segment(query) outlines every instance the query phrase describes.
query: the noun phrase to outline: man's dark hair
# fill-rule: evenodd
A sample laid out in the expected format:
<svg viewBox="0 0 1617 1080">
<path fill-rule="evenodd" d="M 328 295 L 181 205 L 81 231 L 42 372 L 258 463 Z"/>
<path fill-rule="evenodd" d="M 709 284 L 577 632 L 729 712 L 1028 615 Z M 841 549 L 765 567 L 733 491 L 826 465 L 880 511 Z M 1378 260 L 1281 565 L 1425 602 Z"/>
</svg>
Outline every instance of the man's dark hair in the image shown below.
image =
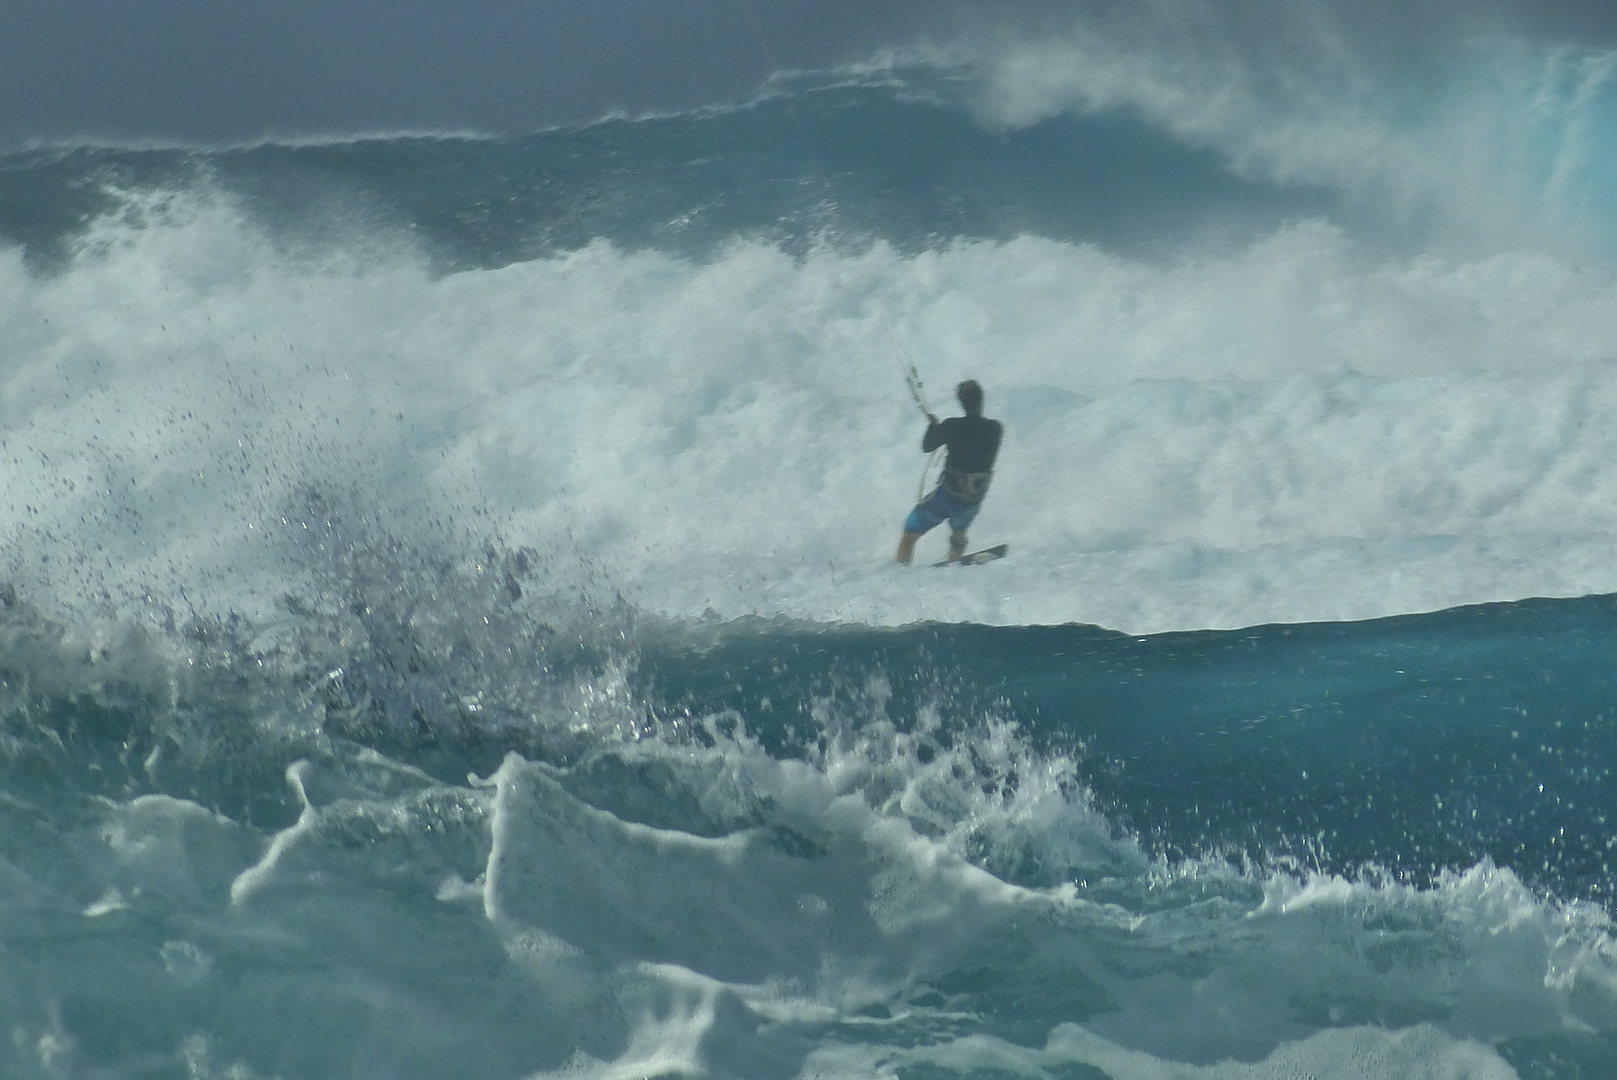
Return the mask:
<svg viewBox="0 0 1617 1080">
<path fill-rule="evenodd" d="M 982 412 L 984 396 L 982 388 L 976 380 L 967 379 L 957 385 L 957 397 L 961 405 L 968 414 L 977 415 Z"/>
</svg>

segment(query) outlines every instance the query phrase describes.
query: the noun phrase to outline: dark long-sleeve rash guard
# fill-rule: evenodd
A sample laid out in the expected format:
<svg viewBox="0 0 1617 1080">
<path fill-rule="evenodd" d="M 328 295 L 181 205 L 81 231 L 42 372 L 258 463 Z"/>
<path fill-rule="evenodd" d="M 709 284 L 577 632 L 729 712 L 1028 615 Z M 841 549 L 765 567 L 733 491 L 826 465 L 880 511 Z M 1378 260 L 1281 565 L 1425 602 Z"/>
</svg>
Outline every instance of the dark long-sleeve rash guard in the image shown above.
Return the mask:
<svg viewBox="0 0 1617 1080">
<path fill-rule="evenodd" d="M 930 452 L 942 446 L 949 447 L 944 468 L 944 485 L 956 494 L 968 496 L 975 491 L 987 492 L 987 475 L 992 472 L 1003 434 L 1003 424 L 976 414 L 961 417 L 952 417 L 935 424 L 930 424 L 922 440 L 922 452 Z M 983 476 L 981 481 L 969 482 L 966 477 Z"/>
</svg>

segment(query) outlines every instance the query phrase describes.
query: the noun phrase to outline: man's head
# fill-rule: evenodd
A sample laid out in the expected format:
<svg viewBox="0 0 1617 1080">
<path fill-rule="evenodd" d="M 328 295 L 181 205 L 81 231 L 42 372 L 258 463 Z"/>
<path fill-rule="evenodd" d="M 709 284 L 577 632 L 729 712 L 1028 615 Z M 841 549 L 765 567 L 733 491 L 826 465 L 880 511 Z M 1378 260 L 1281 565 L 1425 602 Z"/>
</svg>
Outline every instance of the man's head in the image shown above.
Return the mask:
<svg viewBox="0 0 1617 1080">
<path fill-rule="evenodd" d="M 983 390 L 979 383 L 970 378 L 959 383 L 956 391 L 958 400 L 966 412 L 971 415 L 980 415 L 983 408 Z"/>
</svg>

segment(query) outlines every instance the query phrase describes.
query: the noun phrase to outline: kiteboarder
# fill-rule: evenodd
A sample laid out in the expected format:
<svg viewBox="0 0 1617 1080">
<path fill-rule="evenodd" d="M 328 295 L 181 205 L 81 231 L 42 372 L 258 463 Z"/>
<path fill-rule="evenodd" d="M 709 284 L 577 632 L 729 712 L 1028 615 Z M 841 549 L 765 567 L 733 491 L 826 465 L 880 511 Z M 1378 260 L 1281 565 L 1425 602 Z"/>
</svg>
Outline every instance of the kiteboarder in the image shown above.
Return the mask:
<svg viewBox="0 0 1617 1080">
<path fill-rule="evenodd" d="M 988 490 L 1003 431 L 1001 422 L 982 416 L 984 394 L 979 382 L 969 379 L 957 384 L 956 395 L 966 415 L 939 421 L 935 415 L 927 411 L 928 426 L 922 441 L 922 452 L 930 453 L 941 447 L 949 448 L 939 485 L 911 511 L 904 524 L 897 551 L 897 562 L 909 566 L 918 538 L 947 519 L 950 525 L 949 561 L 959 560 L 966 553 L 968 528 L 975 517 Z"/>
</svg>

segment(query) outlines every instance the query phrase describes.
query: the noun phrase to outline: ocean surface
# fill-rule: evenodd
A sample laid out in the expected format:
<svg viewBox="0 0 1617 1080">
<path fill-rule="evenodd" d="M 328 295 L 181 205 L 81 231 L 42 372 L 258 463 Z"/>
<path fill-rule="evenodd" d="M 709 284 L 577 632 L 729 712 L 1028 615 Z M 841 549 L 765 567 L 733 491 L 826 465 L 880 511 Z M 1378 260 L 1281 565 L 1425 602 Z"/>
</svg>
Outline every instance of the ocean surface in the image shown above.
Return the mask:
<svg viewBox="0 0 1617 1080">
<path fill-rule="evenodd" d="M 756 101 L 502 139 L 425 133 L 219 147 L 56 145 L 0 154 L 0 1075 L 18 1080 L 513 1080 L 665 1077 L 1124 1080 L 1584 1080 L 1617 1076 L 1617 203 L 1617 58 L 1496 38 L 1421 57 L 1314 56 L 1265 70 L 1204 36 L 1142 40 L 1095 31 L 778 77 Z M 973 544 L 1009 543 L 1000 563 L 933 569 L 945 539 L 928 535 L 914 569 L 891 563 L 900 523 L 929 477 L 905 377 L 913 365 L 933 410 L 949 413 L 955 380 L 976 377 L 1008 435 Z"/>
</svg>

